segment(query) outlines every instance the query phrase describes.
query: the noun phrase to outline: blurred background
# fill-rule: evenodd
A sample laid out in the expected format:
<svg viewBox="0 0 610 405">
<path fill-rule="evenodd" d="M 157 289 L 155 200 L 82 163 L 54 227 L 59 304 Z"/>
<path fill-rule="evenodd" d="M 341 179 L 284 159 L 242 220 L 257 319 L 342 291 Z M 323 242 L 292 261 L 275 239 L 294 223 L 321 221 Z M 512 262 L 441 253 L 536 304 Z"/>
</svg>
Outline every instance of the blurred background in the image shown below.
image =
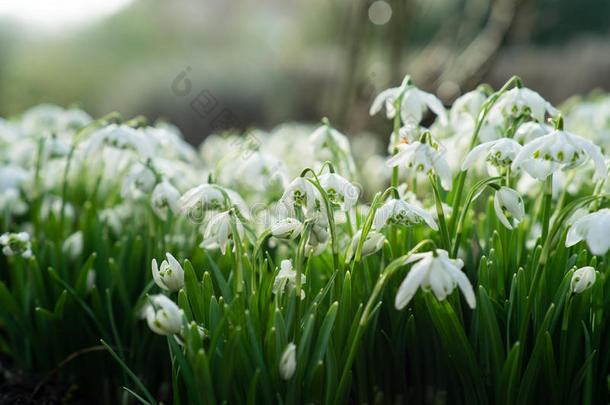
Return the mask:
<svg viewBox="0 0 610 405">
<path fill-rule="evenodd" d="M 9 118 L 41 102 L 81 106 L 95 118 L 116 110 L 126 118 L 142 113 L 152 121 L 161 117 L 177 125 L 194 145 L 216 129 L 230 126 L 271 128 L 285 121 L 317 122 L 326 115 L 334 126 L 349 134 L 366 130 L 380 132 L 386 129 L 383 117 L 369 118 L 367 111 L 374 96 L 382 89 L 398 85 L 406 72 L 411 74 L 417 87 L 436 93 L 447 104 L 482 81 L 498 87 L 513 74 L 521 76 L 526 86 L 535 89 L 556 105 L 575 93 L 585 95 L 595 89 L 610 90 L 610 0 L 341 0 L 183 0 L 174 2 L 158 0 L 1 0 L 0 5 L 0 116 Z"/>
</svg>

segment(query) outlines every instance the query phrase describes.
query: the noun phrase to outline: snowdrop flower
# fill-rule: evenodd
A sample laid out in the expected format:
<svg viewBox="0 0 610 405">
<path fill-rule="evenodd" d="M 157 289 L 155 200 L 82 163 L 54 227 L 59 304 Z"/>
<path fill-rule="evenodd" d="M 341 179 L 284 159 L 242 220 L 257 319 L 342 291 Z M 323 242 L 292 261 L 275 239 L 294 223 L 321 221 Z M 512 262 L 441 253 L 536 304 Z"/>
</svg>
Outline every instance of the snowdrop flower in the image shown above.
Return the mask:
<svg viewBox="0 0 610 405">
<path fill-rule="evenodd" d="M 172 292 L 178 291 L 180 289 L 184 286 L 184 270 L 180 264 L 171 253 L 167 252 L 166 254 L 167 260 L 163 260 L 159 269 L 156 259 L 152 258 L 152 275 L 155 282 L 162 289 Z"/>
<path fill-rule="evenodd" d="M 128 175 L 123 181 L 121 189 L 121 196 L 124 198 L 131 197 L 136 199 L 150 192 L 155 185 L 156 179 L 155 175 L 150 168 L 143 164 L 137 163 L 132 166 Z"/>
<path fill-rule="evenodd" d="M 82 253 L 83 247 L 83 231 L 77 231 L 66 238 L 62 246 L 62 251 L 71 258 L 73 259 L 77 257 Z"/>
<path fill-rule="evenodd" d="M 109 145 L 119 149 L 128 149 L 136 151 L 141 158 L 148 158 L 153 156 L 154 150 L 149 138 L 145 136 L 143 132 L 125 125 L 110 124 L 104 127 L 94 130 L 91 134 L 87 142 L 85 152 L 86 157 L 97 152 L 105 145 Z"/>
<path fill-rule="evenodd" d="M 575 270 L 572 276 L 570 285 L 570 289 L 572 293 L 580 293 L 589 288 L 595 283 L 596 277 L 596 272 L 594 268 L 590 266 L 586 266 Z"/>
<path fill-rule="evenodd" d="M 386 239 L 382 233 L 374 231 L 369 231 L 366 236 L 366 238 L 362 246 L 361 252 L 361 256 L 363 257 L 374 254 L 382 248 L 384 243 Z M 360 229 L 353 237 L 351 243 L 352 247 L 352 251 L 355 253 L 361 238 L 362 230 Z"/>
<path fill-rule="evenodd" d="M 596 212 L 586 215 L 574 222 L 567 234 L 565 245 L 568 247 L 572 246 L 581 241 L 585 240 L 592 254 L 600 256 L 605 254 L 610 247 L 610 209 L 605 208 Z"/>
<path fill-rule="evenodd" d="M 508 115 L 516 117 L 522 115 L 526 115 L 531 116 L 540 122 L 544 122 L 545 112 L 554 117 L 560 112 L 555 108 L 538 93 L 528 88 L 519 88 L 515 87 L 505 93 L 499 98 L 494 107 L 498 108 L 503 112 Z"/>
<path fill-rule="evenodd" d="M 452 178 L 450 169 L 448 163 L 439 151 L 427 143 L 416 142 L 409 144 L 398 144 L 399 152 L 388 160 L 386 163 L 387 166 L 392 167 L 402 165 L 413 170 L 430 175 L 434 173 L 438 175 L 440 179 L 442 187 L 448 191 L 452 189 Z"/>
<path fill-rule="evenodd" d="M 423 221 L 434 230 L 438 230 L 438 226 L 434 220 L 432 215 L 425 210 L 412 204 L 410 204 L 405 201 L 397 199 L 391 199 L 380 208 L 379 208 L 375 214 L 375 229 L 380 230 L 388 224 L 409 226 L 413 224 L 418 224 Z"/>
<path fill-rule="evenodd" d="M 510 165 L 520 150 L 521 149 L 521 145 L 513 139 L 507 138 L 502 138 L 498 140 L 486 142 L 479 145 L 472 149 L 465 158 L 461 167 L 462 171 L 466 170 L 471 167 L 474 162 L 481 154 L 486 153 L 486 160 L 492 165 L 498 167 L 505 167 Z"/>
<path fill-rule="evenodd" d="M 279 271 L 275 278 L 273 286 L 273 293 L 277 294 L 284 291 L 286 289 L 290 291 L 291 289 L 296 288 L 297 280 L 297 275 L 296 270 L 293 269 L 292 264 L 290 260 L 282 260 Z M 306 276 L 303 274 L 301 274 L 301 285 L 306 284 Z M 301 299 L 305 299 L 305 291 L 301 288 Z"/>
<path fill-rule="evenodd" d="M 167 180 L 163 180 L 155 186 L 151 194 L 151 206 L 153 211 L 158 217 L 164 221 L 167 219 L 168 209 L 175 213 L 178 211 L 179 206 L 178 202 L 180 198 L 180 194 L 177 189 L 172 186 Z"/>
<path fill-rule="evenodd" d="M 5 233 L 0 236 L 0 245 L 3 245 L 2 251 L 4 255 L 8 256 L 12 256 L 21 255 L 23 258 L 28 259 L 32 257 L 31 244 L 30 239 L 30 235 L 26 232 L 20 232 L 18 233 Z"/>
<path fill-rule="evenodd" d="M 247 204 L 239 194 L 235 191 L 210 184 L 204 183 L 187 191 L 178 201 L 178 206 L 183 213 L 195 219 L 202 219 L 205 210 L 220 210 L 225 208 L 225 199 L 221 191 L 221 189 L 226 193 L 231 205 L 237 208 L 242 215 L 249 218 L 249 210 Z"/>
<path fill-rule="evenodd" d="M 542 123 L 530 121 L 525 123 L 521 124 L 516 131 L 513 138 L 518 142 L 522 144 L 528 143 L 533 140 L 542 136 L 548 134 L 553 131 L 553 127 L 549 125 Z"/>
<path fill-rule="evenodd" d="M 284 380 L 288 380 L 292 378 L 296 370 L 296 345 L 291 341 L 287 346 L 282 355 L 280 361 L 279 365 L 279 369 L 280 377 Z"/>
<path fill-rule="evenodd" d="M 274 237 L 281 239 L 285 239 L 290 240 L 294 239 L 302 233 L 304 226 L 300 221 L 294 218 L 289 217 L 276 222 L 271 228 L 271 232 Z"/>
<path fill-rule="evenodd" d="M 460 115 L 465 114 L 476 120 L 477 117 L 482 106 L 487 99 L 487 95 L 483 91 L 477 90 L 473 90 L 462 95 L 455 100 L 452 105 L 450 111 L 450 117 L 452 122 L 456 121 Z"/>
<path fill-rule="evenodd" d="M 320 209 L 322 205 L 321 202 L 321 196 L 319 192 L 310 182 L 310 181 L 303 177 L 297 177 L 287 186 L 280 200 L 280 203 L 288 207 L 302 206 L 307 209 L 307 214 L 311 215 L 316 208 Z"/>
<path fill-rule="evenodd" d="M 521 196 L 517 191 L 507 187 L 502 187 L 496 191 L 494 199 L 494 209 L 501 223 L 506 227 L 511 230 L 513 229 L 505 213 L 506 210 L 518 223 L 525 217 L 524 204 Z"/>
<path fill-rule="evenodd" d="M 312 246 L 316 246 L 324 244 L 329 240 L 330 235 L 327 228 L 329 224 L 327 219 L 325 215 L 320 212 L 315 212 L 312 218 L 313 225 L 310 233 L 308 243 Z"/>
<path fill-rule="evenodd" d="M 401 99 L 400 110 L 401 119 L 404 123 L 411 122 L 420 123 L 424 111 L 428 108 L 434 112 L 442 122 L 447 122 L 447 114 L 441 101 L 435 95 L 423 91 L 415 87 L 411 83 L 410 76 L 406 75 L 399 87 L 390 88 L 383 91 L 374 99 L 369 111 L 369 115 L 374 115 L 380 111 L 385 103 L 386 115 L 388 119 L 394 118 L 396 114 L 395 104 L 396 100 Z"/>
<path fill-rule="evenodd" d="M 513 161 L 511 168 L 515 170 L 521 166 L 533 177 L 543 181 L 549 175 L 558 169 L 559 165 L 563 165 L 567 169 L 576 167 L 583 163 L 588 155 L 592 160 L 595 166 L 595 171 L 594 180 L 600 179 L 606 177 L 608 173 L 604 157 L 601 152 L 600 148 L 590 141 L 578 136 L 562 130 L 555 130 L 547 135 L 537 138 L 525 145 L 517 155 Z M 534 161 L 534 165 L 530 164 Z"/>
<path fill-rule="evenodd" d="M 243 241 L 244 233 L 244 229 L 243 225 L 235 213 L 230 211 L 226 211 L 215 215 L 215 216 L 210 219 L 205 229 L 202 242 L 199 246 L 208 249 L 214 249 L 219 248 L 224 256 L 227 245 L 234 240 L 233 229 L 231 221 L 235 220 L 235 226 L 237 230 L 239 239 Z"/>
<path fill-rule="evenodd" d="M 405 264 L 416 262 L 400 285 L 395 298 L 395 307 L 399 310 L 403 309 L 413 297 L 419 287 L 426 291 L 432 291 L 439 301 L 444 300 L 458 285 L 462 292 L 469 306 L 474 309 L 476 305 L 475 295 L 472 287 L 467 277 L 461 270 L 464 262 L 460 259 L 450 259 L 446 250 L 438 249 L 435 251 L 412 254 L 405 262 Z"/>
<path fill-rule="evenodd" d="M 350 210 L 356 202 L 359 195 L 359 191 L 356 187 L 343 177 L 335 173 L 325 173 L 319 177 L 320 184 L 327 194 L 331 202 L 340 205 L 343 210 L 346 211 Z"/>
<path fill-rule="evenodd" d="M 171 300 L 165 295 L 160 294 L 149 297 L 150 301 L 145 308 L 144 312 L 149 328 L 155 333 L 166 336 L 180 333 L 182 329 L 183 311 Z"/>
<path fill-rule="evenodd" d="M 326 124 L 320 126 L 313 131 L 309 137 L 310 142 L 316 152 L 325 149 L 330 149 L 332 152 L 337 150 L 347 154 L 351 154 L 350 149 L 350 144 L 348 139 L 344 134 Z"/>
</svg>

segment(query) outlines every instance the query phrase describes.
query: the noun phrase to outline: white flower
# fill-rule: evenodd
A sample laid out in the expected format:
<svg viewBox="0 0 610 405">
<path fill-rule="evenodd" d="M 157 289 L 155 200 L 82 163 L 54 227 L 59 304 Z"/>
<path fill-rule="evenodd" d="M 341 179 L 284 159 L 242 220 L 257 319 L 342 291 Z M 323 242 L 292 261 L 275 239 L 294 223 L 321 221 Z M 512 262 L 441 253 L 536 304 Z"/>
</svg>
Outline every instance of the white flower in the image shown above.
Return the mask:
<svg viewBox="0 0 610 405">
<path fill-rule="evenodd" d="M 297 219 L 288 217 L 277 222 L 271 227 L 271 232 L 274 237 L 281 239 L 287 239 L 291 240 L 296 238 L 303 230 L 303 224 L 299 221 Z"/>
<path fill-rule="evenodd" d="M 327 218 L 324 214 L 320 212 L 316 212 L 313 216 L 313 225 L 309 237 L 308 243 L 312 246 L 316 246 L 324 244 L 329 240 L 330 235 L 327 228 L 329 224 Z"/>
<path fill-rule="evenodd" d="M 111 124 L 93 131 L 90 136 L 86 144 L 85 155 L 90 155 L 98 152 L 103 146 L 108 145 L 121 149 L 128 149 L 135 150 L 141 158 L 148 158 L 153 156 L 154 149 L 149 138 L 142 132 L 126 125 Z"/>
<path fill-rule="evenodd" d="M 605 208 L 593 213 L 586 215 L 574 222 L 567 234 L 566 241 L 566 247 L 572 246 L 580 241 L 585 240 L 592 254 L 600 256 L 605 254 L 610 247 L 610 209 Z"/>
<path fill-rule="evenodd" d="M 414 224 L 418 224 L 423 221 L 434 230 L 438 230 L 438 227 L 432 215 L 425 210 L 412 204 L 410 204 L 405 201 L 397 199 L 391 199 L 375 212 L 375 229 L 379 231 L 387 224 L 402 225 L 408 226 Z"/>
<path fill-rule="evenodd" d="M 428 175 L 435 173 L 439 176 L 442 187 L 448 191 L 452 189 L 452 178 L 450 169 L 447 162 L 440 152 L 427 143 L 416 142 L 409 144 L 398 144 L 399 152 L 388 160 L 386 164 L 391 167 L 402 165 L 415 171 L 424 173 Z"/>
<path fill-rule="evenodd" d="M 178 202 L 180 198 L 180 194 L 177 189 L 166 180 L 163 180 L 155 186 L 151 194 L 151 206 L 153 211 L 158 217 L 164 221 L 167 219 L 168 209 L 175 213 L 178 211 L 179 206 Z"/>
<path fill-rule="evenodd" d="M 494 199 L 494 209 L 498 218 L 502 224 L 511 230 L 513 229 L 505 213 L 506 210 L 518 223 L 525 217 L 524 204 L 521 196 L 517 191 L 507 187 L 502 187 L 496 191 Z"/>
<path fill-rule="evenodd" d="M 522 166 L 531 176 L 543 181 L 549 175 L 558 169 L 559 165 L 563 165 L 567 169 L 576 167 L 583 163 L 588 155 L 592 160 L 595 166 L 595 171 L 594 180 L 606 177 L 608 173 L 604 157 L 601 152 L 600 148 L 590 141 L 578 136 L 562 130 L 555 130 L 549 134 L 535 139 L 524 146 L 515 158 L 512 164 L 513 171 Z M 534 165 L 530 165 L 533 161 Z"/>
<path fill-rule="evenodd" d="M 139 163 L 132 165 L 128 174 L 123 181 L 121 189 L 121 196 L 124 198 L 131 197 L 136 199 L 141 196 L 150 192 L 155 185 L 156 179 L 155 175 L 150 168 L 143 164 Z"/>
<path fill-rule="evenodd" d="M 167 252 L 166 254 L 167 260 L 163 260 L 159 269 L 156 259 L 152 258 L 152 275 L 155 282 L 162 289 L 172 292 L 178 291 L 180 289 L 184 286 L 184 270 L 180 264 L 171 253 Z"/>
<path fill-rule="evenodd" d="M 221 210 L 225 208 L 225 199 L 222 193 L 221 189 L 226 193 L 229 198 L 230 204 L 238 209 L 242 215 L 249 218 L 249 210 L 247 205 L 243 199 L 239 194 L 232 190 L 209 184 L 204 183 L 187 191 L 178 201 L 178 205 L 183 213 L 197 219 L 202 218 L 206 210 Z"/>
<path fill-rule="evenodd" d="M 424 111 L 428 108 L 434 112 L 442 122 L 447 122 L 447 113 L 442 103 L 435 95 L 423 91 L 415 87 L 410 84 L 410 76 L 407 75 L 399 87 L 390 88 L 383 91 L 374 99 L 369 111 L 369 115 L 374 115 L 380 111 L 385 104 L 387 118 L 394 118 L 396 111 L 394 104 L 401 96 L 400 113 L 403 123 L 412 122 L 420 123 Z"/>
<path fill-rule="evenodd" d="M 322 205 L 321 201 L 322 199 L 319 192 L 310 182 L 310 181 L 303 177 L 297 177 L 287 186 L 280 200 L 280 203 L 288 207 L 293 208 L 298 205 L 302 206 L 307 210 L 307 214 L 311 215 L 315 209 L 321 209 Z"/>
<path fill-rule="evenodd" d="M 366 236 L 366 238 L 362 245 L 361 256 L 363 257 L 374 254 L 382 248 L 384 243 L 386 239 L 382 233 L 374 231 L 369 231 Z M 362 230 L 358 230 L 354 235 L 352 239 L 352 244 L 353 252 L 355 252 L 360 241 L 362 233 Z"/>
<path fill-rule="evenodd" d="M 356 187 L 343 177 L 335 173 L 325 173 L 319 177 L 320 184 L 327 194 L 331 202 L 340 205 L 344 211 L 349 211 L 356 202 L 359 195 L 359 191 Z"/>
<path fill-rule="evenodd" d="M 9 256 L 21 255 L 23 258 L 28 259 L 32 257 L 30 237 L 27 232 L 21 232 L 17 233 L 5 233 L 0 236 L 0 245 L 3 245 L 2 251 L 4 255 Z"/>
<path fill-rule="evenodd" d="M 514 135 L 514 139 L 519 143 L 524 144 L 529 142 L 535 139 L 545 135 L 553 131 L 553 127 L 549 125 L 542 123 L 531 121 L 520 125 Z"/>
<path fill-rule="evenodd" d="M 77 257 L 82 253 L 83 247 L 83 231 L 77 231 L 66 238 L 62 246 L 62 250 L 64 254 L 68 255 L 69 257 L 73 259 Z"/>
<path fill-rule="evenodd" d="M 482 106 L 487 99 L 487 95 L 483 92 L 479 90 L 474 90 L 464 94 L 456 99 L 453 103 L 450 110 L 450 117 L 453 124 L 458 120 L 460 115 L 464 114 L 468 114 L 471 118 L 476 119 Z"/>
<path fill-rule="evenodd" d="M 559 111 L 555 108 L 547 101 L 542 98 L 538 93 L 528 88 L 519 88 L 515 87 L 503 94 L 497 101 L 494 107 L 498 108 L 506 114 L 511 116 L 530 115 L 538 121 L 544 122 L 545 112 L 552 116 L 559 114 Z"/>
<path fill-rule="evenodd" d="M 498 140 L 486 142 L 479 145 L 474 148 L 468 153 L 463 162 L 461 168 L 463 171 L 468 169 L 481 154 L 486 153 L 486 160 L 495 167 L 505 167 L 510 165 L 520 150 L 521 149 L 521 145 L 513 139 L 507 138 L 502 138 Z"/>
<path fill-rule="evenodd" d="M 321 125 L 313 131 L 309 137 L 309 140 L 315 151 L 319 153 L 322 149 L 329 149 L 332 151 L 338 150 L 350 155 L 350 144 L 348 138 L 343 134 L 337 130 L 327 125 Z"/>
<path fill-rule="evenodd" d="M 243 240 L 244 234 L 244 228 L 241 222 L 235 213 L 231 213 L 231 211 L 226 211 L 213 216 L 206 226 L 203 237 L 203 241 L 199 246 L 208 249 L 220 248 L 222 254 L 225 254 L 227 245 L 234 240 L 233 229 L 231 221 L 235 220 L 235 225 L 240 240 Z"/>
<path fill-rule="evenodd" d="M 183 312 L 175 303 L 166 296 L 160 294 L 149 297 L 150 301 L 147 305 L 144 311 L 148 325 L 153 332 L 162 335 L 172 335 L 180 333 L 182 328 Z"/>
<path fill-rule="evenodd" d="M 590 266 L 586 266 L 578 269 L 573 273 L 570 285 L 570 289 L 572 293 L 580 293 L 589 288 L 595 283 L 596 277 L 596 272 L 594 268 Z"/>
<path fill-rule="evenodd" d="M 273 286 L 273 293 L 277 294 L 285 290 L 285 289 L 290 290 L 296 287 L 297 279 L 297 275 L 296 270 L 293 269 L 292 264 L 290 260 L 282 260 L 279 271 L 275 278 Z M 301 285 L 306 284 L 306 276 L 303 274 L 301 274 Z M 301 299 L 305 299 L 305 291 L 301 288 Z"/>
<path fill-rule="evenodd" d="M 287 346 L 282 355 L 279 364 L 279 372 L 282 379 L 287 380 L 292 378 L 296 370 L 296 345 L 291 341 Z"/>
<path fill-rule="evenodd" d="M 461 270 L 464 262 L 460 259 L 449 259 L 447 251 L 438 248 L 435 252 L 417 253 L 410 256 L 405 262 L 406 264 L 418 261 L 411 269 L 400 285 L 395 298 L 395 307 L 399 310 L 403 309 L 412 298 L 420 286 L 425 291 L 432 291 L 438 300 L 444 300 L 458 285 L 462 292 L 469 306 L 474 309 L 476 305 L 475 295 L 472 287 L 467 277 Z"/>
</svg>

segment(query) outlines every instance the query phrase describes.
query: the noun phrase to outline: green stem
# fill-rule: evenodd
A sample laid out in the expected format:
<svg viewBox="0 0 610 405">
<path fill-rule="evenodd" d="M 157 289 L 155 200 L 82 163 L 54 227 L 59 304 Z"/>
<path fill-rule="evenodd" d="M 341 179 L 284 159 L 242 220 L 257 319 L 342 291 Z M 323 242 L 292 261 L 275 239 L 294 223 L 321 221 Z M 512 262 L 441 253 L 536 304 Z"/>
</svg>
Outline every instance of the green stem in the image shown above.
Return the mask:
<svg viewBox="0 0 610 405">
<path fill-rule="evenodd" d="M 549 226 L 551 211 L 552 189 L 552 175 L 550 175 L 545 179 L 544 186 L 544 192 L 542 210 L 542 232 L 541 239 L 544 243 L 548 236 Z"/>
<path fill-rule="evenodd" d="M 356 332 L 350 346 L 347 358 L 336 393 L 333 403 L 335 405 L 341 401 L 350 370 L 358 348 L 361 338 L 370 319 L 370 314 L 377 302 L 377 300 L 383 289 L 387 281 L 394 273 L 397 270 L 404 265 L 406 260 L 423 246 L 427 244 L 434 244 L 433 240 L 427 239 L 418 244 L 406 254 L 396 259 L 390 263 L 380 275 L 367 302 L 364 310 L 360 318 Z"/>
<path fill-rule="evenodd" d="M 443 248 L 449 252 L 451 251 L 451 243 L 449 238 L 449 234 L 442 206 L 442 203 L 438 189 L 435 179 L 434 175 L 429 175 L 430 180 L 434 194 L 437 214 L 439 221 L 439 226 L 443 243 Z"/>
</svg>

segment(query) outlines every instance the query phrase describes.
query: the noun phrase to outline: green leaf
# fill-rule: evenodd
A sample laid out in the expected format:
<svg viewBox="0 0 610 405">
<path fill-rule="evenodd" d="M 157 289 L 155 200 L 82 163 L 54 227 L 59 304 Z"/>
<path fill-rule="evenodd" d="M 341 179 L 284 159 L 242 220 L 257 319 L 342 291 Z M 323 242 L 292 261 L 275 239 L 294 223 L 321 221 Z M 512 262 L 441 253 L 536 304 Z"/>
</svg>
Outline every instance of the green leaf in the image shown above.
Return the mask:
<svg viewBox="0 0 610 405">
<path fill-rule="evenodd" d="M 204 323 L 205 319 L 204 310 L 205 312 L 203 297 L 201 293 L 201 287 L 194 270 L 189 260 L 184 260 L 185 292 L 191 307 L 195 321 L 199 323 Z"/>
</svg>

